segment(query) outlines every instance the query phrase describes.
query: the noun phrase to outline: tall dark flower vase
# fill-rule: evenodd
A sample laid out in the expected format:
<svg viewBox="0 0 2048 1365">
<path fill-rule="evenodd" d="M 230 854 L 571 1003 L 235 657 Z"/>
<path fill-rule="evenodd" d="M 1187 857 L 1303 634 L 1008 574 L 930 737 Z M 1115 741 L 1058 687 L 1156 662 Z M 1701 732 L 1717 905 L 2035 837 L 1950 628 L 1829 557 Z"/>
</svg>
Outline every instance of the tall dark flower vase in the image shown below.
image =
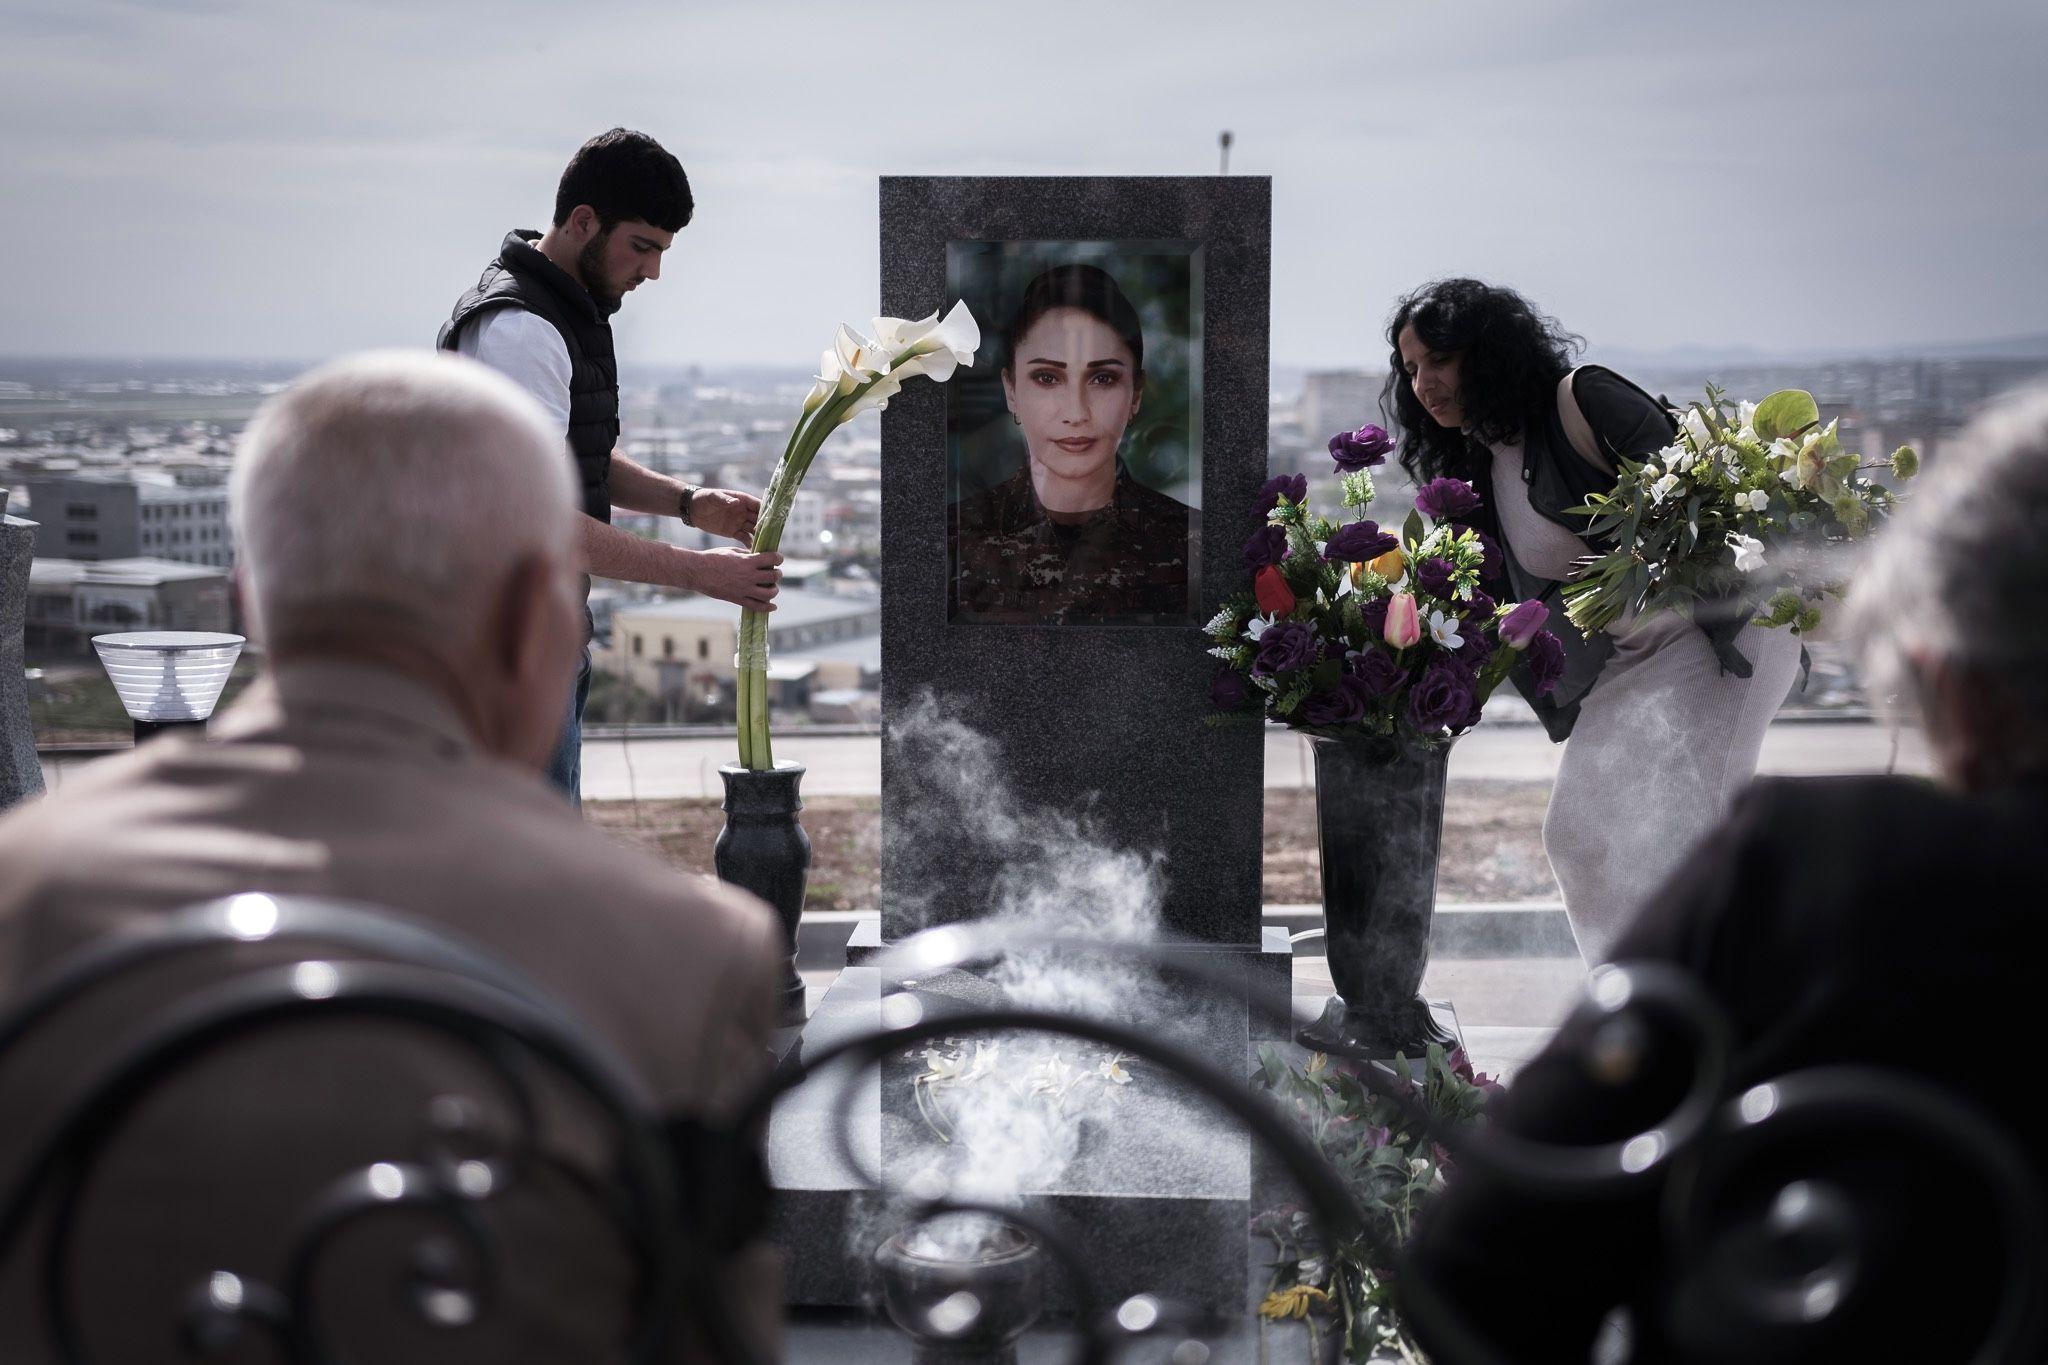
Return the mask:
<svg viewBox="0 0 2048 1365">
<path fill-rule="evenodd" d="M 718 879 L 757 895 L 775 911 L 783 928 L 786 955 L 780 1001 L 780 1023 L 800 1026 L 805 1020 L 805 989 L 796 965 L 798 934 L 811 856 L 810 841 L 798 818 L 802 805 L 799 790 L 806 766 L 784 761 L 771 770 L 754 770 L 731 764 L 719 768 L 725 794 L 722 807 L 727 819 L 714 844 L 713 859 Z"/>
<path fill-rule="evenodd" d="M 1421 1057 L 1430 1042 L 1450 1046 L 1456 1040 L 1440 1026 L 1418 992 L 1429 955 L 1449 746 L 1417 751 L 1389 740 L 1341 740 L 1309 735 L 1314 757 L 1327 958 L 1337 992 L 1316 1021 L 1299 1030 L 1298 1041 L 1322 1051 L 1361 1058 Z"/>
</svg>

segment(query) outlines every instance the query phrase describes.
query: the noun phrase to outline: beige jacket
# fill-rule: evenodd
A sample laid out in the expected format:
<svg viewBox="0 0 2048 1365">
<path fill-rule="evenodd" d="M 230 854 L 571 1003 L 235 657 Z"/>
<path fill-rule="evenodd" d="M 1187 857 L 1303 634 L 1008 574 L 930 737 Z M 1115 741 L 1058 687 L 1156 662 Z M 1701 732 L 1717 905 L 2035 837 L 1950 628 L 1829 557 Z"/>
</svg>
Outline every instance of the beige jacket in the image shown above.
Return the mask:
<svg viewBox="0 0 2048 1365">
<path fill-rule="evenodd" d="M 255 686 L 200 739 L 168 736 L 75 774 L 57 794 L 0 819 L 0 994 L 75 945 L 201 900 L 246 890 L 344 897 L 386 907 L 465 938 L 527 974 L 622 1054 L 671 1111 L 718 1116 L 766 1071 L 776 998 L 778 929 L 763 905 L 708 878 L 687 878 L 590 830 L 540 778 L 478 752 L 441 698 L 395 673 L 349 664 L 298 664 Z M 293 1238 L 289 1220 L 321 1184 L 355 1165 L 421 1157 L 431 1100 L 457 1086 L 490 1097 L 489 1080 L 450 1049 L 382 1026 L 327 1025 L 325 1034 L 257 1039 L 166 1089 L 171 1098 L 143 1113 L 86 1199 L 82 1293 L 96 1359 L 173 1360 L 181 1296 L 211 1268 L 267 1279 Z M 417 1223 L 336 1250 L 329 1313 L 345 1358 L 538 1361 L 598 1358 L 626 1276 L 618 1249 L 584 1200 L 539 1178 L 494 1211 L 507 1259 L 498 1299 L 474 1328 L 407 1338 L 396 1324 Z M 35 1123 L 90 1063 L 102 1062 L 139 1017 L 220 966 L 184 966 L 119 993 L 0 1073 L 0 1181 L 8 1178 Z M 545 1088 L 549 1145 L 587 1165 L 603 1165 L 602 1129 L 564 1088 Z M 18 1257 L 0 1270 L 0 1360 L 33 1361 L 24 1333 L 35 1265 Z M 763 1331 L 776 1314 L 776 1276 L 750 1255 L 726 1267 L 734 1304 Z"/>
</svg>

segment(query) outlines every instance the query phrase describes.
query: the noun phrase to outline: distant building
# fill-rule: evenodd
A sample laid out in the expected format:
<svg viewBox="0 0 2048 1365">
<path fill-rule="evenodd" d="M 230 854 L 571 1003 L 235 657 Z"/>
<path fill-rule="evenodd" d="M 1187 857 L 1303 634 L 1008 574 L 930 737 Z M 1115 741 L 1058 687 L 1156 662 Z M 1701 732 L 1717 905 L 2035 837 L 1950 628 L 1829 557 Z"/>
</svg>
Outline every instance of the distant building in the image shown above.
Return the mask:
<svg viewBox="0 0 2048 1365">
<path fill-rule="evenodd" d="M 32 515 L 39 524 L 36 546 L 37 557 L 95 561 L 153 558 L 225 569 L 233 567 L 226 487 L 220 483 L 186 484 L 169 475 L 157 473 L 119 474 L 98 472 L 28 478 L 26 485 Z"/>
<path fill-rule="evenodd" d="M 1360 370 L 1314 371 L 1306 375 L 1299 411 L 1303 438 L 1312 448 L 1319 447 L 1338 432 L 1352 430 L 1369 421 L 1377 421 L 1379 395 L 1385 376 Z"/>
<path fill-rule="evenodd" d="M 793 496 L 789 514 L 784 527 L 781 543 L 781 552 L 790 556 L 818 557 L 825 554 L 828 542 L 824 537 L 826 526 L 826 498 L 819 493 L 800 488 Z"/>
<path fill-rule="evenodd" d="M 31 561 L 24 636 L 28 651 L 46 654 L 89 654 L 92 635 L 137 630 L 228 631 L 233 617 L 228 573 L 225 569 L 143 557 L 95 561 L 38 557 Z"/>
<path fill-rule="evenodd" d="M 729 696 L 734 679 L 740 610 L 737 606 L 705 596 L 614 605 L 610 646 L 597 657 L 600 665 L 640 690 L 662 699 L 673 713 L 684 716 Z M 776 705 L 804 705 L 814 683 L 823 689 L 871 687 L 879 672 L 880 603 L 875 597 L 848 597 L 785 585 L 767 622 L 771 681 L 777 688 Z"/>
</svg>

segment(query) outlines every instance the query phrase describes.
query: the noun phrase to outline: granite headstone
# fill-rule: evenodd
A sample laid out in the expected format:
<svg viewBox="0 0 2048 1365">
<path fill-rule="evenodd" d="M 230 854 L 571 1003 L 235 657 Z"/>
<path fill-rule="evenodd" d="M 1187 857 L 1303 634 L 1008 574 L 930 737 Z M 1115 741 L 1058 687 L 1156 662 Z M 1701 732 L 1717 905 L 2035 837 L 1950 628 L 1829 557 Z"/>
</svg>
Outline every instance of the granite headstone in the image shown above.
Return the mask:
<svg viewBox="0 0 2048 1365">
<path fill-rule="evenodd" d="M 1207 684 L 1215 670 L 1201 627 L 1241 578 L 1240 550 L 1267 467 L 1270 181 L 1254 177 L 1118 178 L 885 177 L 881 183 L 882 311 L 914 319 L 948 307 L 958 295 L 961 250 L 1026 245 L 1053 260 L 1064 243 L 1080 254 L 1126 244 L 1156 260 L 1175 252 L 1192 263 L 1192 369 L 1183 384 L 1200 398 L 1184 441 L 1192 464 L 1185 486 L 1198 490 L 1199 538 L 1189 552 L 1192 592 L 1177 620 L 1000 624 L 952 619 L 948 536 L 959 486 L 948 421 L 949 385 L 908 384 L 883 413 L 883 568 L 882 939 L 893 942 L 931 923 L 983 916 L 1003 867 L 976 850 L 925 837 L 926 822 L 901 818 L 931 794 L 900 729 L 929 706 L 991 739 L 1001 754 L 1006 784 L 1024 807 L 1085 815 L 1103 843 L 1159 854 L 1165 882 L 1160 918 L 1168 934 L 1257 950 L 1261 907 L 1262 743 L 1257 728 L 1219 729 L 1208 724 Z M 975 366 L 1001 365 L 1001 307 L 979 319 L 985 341 Z"/>
<path fill-rule="evenodd" d="M 34 553 L 35 523 L 5 514 L 8 492 L 0 487 L 0 809 L 44 792 L 44 784 L 28 707 L 24 674 L 24 637 L 30 565 Z"/>
</svg>

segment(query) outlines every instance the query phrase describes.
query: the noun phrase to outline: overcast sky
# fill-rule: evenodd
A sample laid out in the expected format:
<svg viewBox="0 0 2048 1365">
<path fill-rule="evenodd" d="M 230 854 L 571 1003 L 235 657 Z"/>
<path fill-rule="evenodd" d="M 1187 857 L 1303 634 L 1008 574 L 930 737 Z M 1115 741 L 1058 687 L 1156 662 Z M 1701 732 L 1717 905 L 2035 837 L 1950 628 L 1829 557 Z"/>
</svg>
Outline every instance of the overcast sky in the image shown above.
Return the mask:
<svg viewBox="0 0 2048 1365">
<path fill-rule="evenodd" d="M 367 345 L 423 344 L 511 226 L 542 226 L 563 162 L 584 137 L 616 123 L 648 130 L 680 155 L 700 205 L 657 283 L 638 290 L 616 321 L 623 353 L 645 361 L 810 365 L 837 320 L 866 318 L 877 304 L 876 177 L 881 174 L 1208 174 L 1217 170 L 1216 131 L 1236 132 L 1231 170 L 1274 178 L 1273 358 L 1287 364 L 1375 362 L 1378 329 L 1397 294 L 1434 275 L 1465 272 L 1518 286 L 1603 351 L 1695 346 L 1854 350 L 2048 331 L 2048 6 L 2037 0 L 1408 0 L 1115 0 L 901 5 L 483 0 L 7 0 L 0 12 L 0 235 L 9 259 L 0 299 L 0 354 L 316 359 Z"/>
</svg>

